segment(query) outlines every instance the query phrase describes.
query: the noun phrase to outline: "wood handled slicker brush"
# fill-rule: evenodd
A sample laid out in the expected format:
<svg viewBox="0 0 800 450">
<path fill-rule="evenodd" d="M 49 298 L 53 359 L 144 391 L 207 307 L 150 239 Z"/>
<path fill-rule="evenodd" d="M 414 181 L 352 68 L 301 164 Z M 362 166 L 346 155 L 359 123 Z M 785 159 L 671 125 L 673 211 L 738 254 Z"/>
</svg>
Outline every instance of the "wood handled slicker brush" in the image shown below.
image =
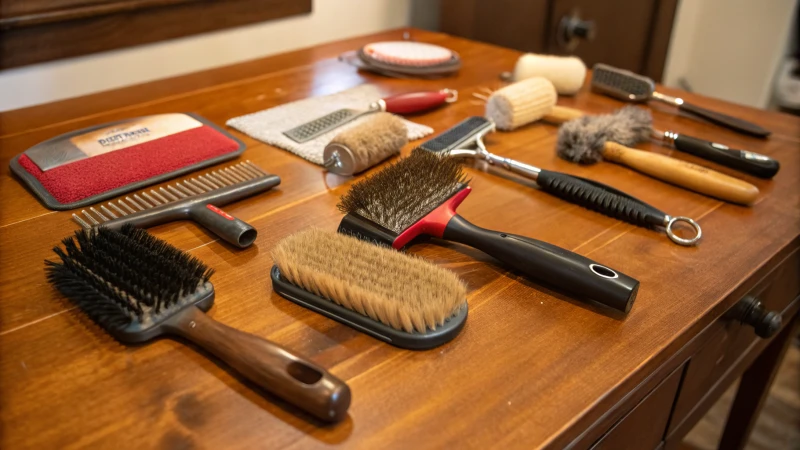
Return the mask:
<svg viewBox="0 0 800 450">
<path fill-rule="evenodd" d="M 403 146 L 408 143 L 407 128 L 401 119 L 389 113 L 380 112 L 362 123 L 335 136 L 325 148 L 323 155 L 325 168 L 330 172 L 340 175 L 347 176 L 359 173 L 399 153 Z"/>
<path fill-rule="evenodd" d="M 213 306 L 215 292 L 209 280 L 213 271 L 197 259 L 140 229 L 127 225 L 117 232 L 103 227 L 77 231 L 74 237 L 63 240 L 64 248 L 53 248 L 62 262 L 46 261 L 47 278 L 56 288 L 91 319 L 122 343 L 141 343 L 163 335 L 180 336 L 207 350 L 254 383 L 324 421 L 335 422 L 344 419 L 350 403 L 350 389 L 345 383 L 315 364 L 279 345 L 254 335 L 234 329 L 213 320 L 204 314 Z"/>
<path fill-rule="evenodd" d="M 566 160 L 583 164 L 591 164 L 604 160 L 624 165 L 653 177 L 696 192 L 730 202 L 745 205 L 752 205 L 758 197 L 759 191 L 757 187 L 747 182 L 695 164 L 658 154 L 630 148 L 630 146 L 649 138 L 652 130 L 644 121 L 632 120 L 630 114 L 618 112 L 614 114 L 591 116 L 586 116 L 566 122 L 560 127 L 557 146 L 557 155 Z"/>
<path fill-rule="evenodd" d="M 762 138 L 766 138 L 771 134 L 769 130 L 750 122 L 689 103 L 680 98 L 669 96 L 656 91 L 653 80 L 626 70 L 599 63 L 592 68 L 591 91 L 629 102 L 646 102 L 653 99 L 675 106 L 680 110 L 696 117 L 700 117 L 710 122 L 744 134 Z"/>
<path fill-rule="evenodd" d="M 236 247 L 245 248 L 251 245 L 257 237 L 257 230 L 247 223 L 223 211 L 219 207 L 248 197 L 272 188 L 280 183 L 280 177 L 265 172 L 249 161 L 241 163 L 168 185 L 157 190 L 151 189 L 102 205 L 81 211 L 81 215 L 72 214 L 72 219 L 86 229 L 102 226 L 108 229 L 118 230 L 127 225 L 145 228 L 173 221 L 189 219 L 195 221 Z"/>
<path fill-rule="evenodd" d="M 577 254 L 551 244 L 526 237 L 485 229 L 474 225 L 456 213 L 456 209 L 471 191 L 458 161 L 453 158 L 443 157 L 418 147 L 408 156 L 369 177 L 354 184 L 340 200 L 339 209 L 346 214 L 339 226 L 339 232 L 373 243 L 400 249 L 417 237 L 425 235 L 471 246 L 496 258 L 508 266 L 541 283 L 579 299 L 593 301 L 623 312 L 628 312 L 636 296 L 639 282 L 629 276 Z"/>
<path fill-rule="evenodd" d="M 494 131 L 495 125 L 490 119 L 474 116 L 465 120 L 438 136 L 420 145 L 421 148 L 434 153 L 455 158 L 479 160 L 532 180 L 544 191 L 569 202 L 620 220 L 642 227 L 656 229 L 663 228 L 669 239 L 680 245 L 690 246 L 698 243 L 702 235 L 700 225 L 691 218 L 679 216 L 673 217 L 642 201 L 612 187 L 595 181 L 559 172 L 543 169 L 491 153 L 486 148 L 482 138 L 488 133 Z M 679 237 L 673 230 L 674 225 L 680 222 L 688 223 L 694 230 L 694 236 L 690 238 Z"/>
<path fill-rule="evenodd" d="M 272 252 L 275 263 L 271 275 L 275 292 L 291 301 L 390 344 L 403 348 L 422 350 L 441 345 L 453 339 L 463 329 L 467 316 L 466 287 L 454 273 L 421 259 L 368 243 L 346 235 L 310 228 L 291 235 L 278 243 Z"/>
</svg>

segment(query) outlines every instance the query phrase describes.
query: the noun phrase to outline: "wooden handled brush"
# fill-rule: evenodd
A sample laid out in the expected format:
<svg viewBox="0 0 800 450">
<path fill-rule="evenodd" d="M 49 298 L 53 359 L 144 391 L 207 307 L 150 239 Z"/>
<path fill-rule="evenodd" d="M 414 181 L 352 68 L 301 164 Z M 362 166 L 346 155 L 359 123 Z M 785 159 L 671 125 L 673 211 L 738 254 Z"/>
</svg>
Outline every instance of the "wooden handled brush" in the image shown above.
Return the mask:
<svg viewBox="0 0 800 450">
<path fill-rule="evenodd" d="M 277 344 L 248 333 L 236 330 L 213 320 L 204 314 L 214 303 L 214 287 L 208 280 L 214 272 L 197 259 L 154 237 L 144 230 L 128 225 L 119 231 L 100 228 L 79 231 L 63 241 L 64 248 L 53 248 L 61 263 L 46 261 L 48 280 L 95 322 L 122 343 L 140 343 L 162 335 L 177 335 L 185 338 L 213 354 L 256 384 L 322 420 L 334 422 L 344 419 L 350 403 L 350 389 L 345 383 L 315 364 Z"/>
<path fill-rule="evenodd" d="M 705 167 L 655 153 L 634 149 L 629 146 L 641 141 L 649 139 L 652 130 L 648 120 L 638 117 L 638 113 L 647 114 L 637 108 L 633 108 L 607 115 L 585 116 L 576 120 L 569 120 L 560 127 L 556 153 L 565 160 L 586 164 L 592 164 L 603 159 L 630 167 L 653 177 L 669 183 L 729 202 L 745 205 L 752 205 L 758 197 L 759 189 L 752 184 Z M 555 114 L 564 118 L 568 115 L 564 108 L 559 108 Z"/>
</svg>

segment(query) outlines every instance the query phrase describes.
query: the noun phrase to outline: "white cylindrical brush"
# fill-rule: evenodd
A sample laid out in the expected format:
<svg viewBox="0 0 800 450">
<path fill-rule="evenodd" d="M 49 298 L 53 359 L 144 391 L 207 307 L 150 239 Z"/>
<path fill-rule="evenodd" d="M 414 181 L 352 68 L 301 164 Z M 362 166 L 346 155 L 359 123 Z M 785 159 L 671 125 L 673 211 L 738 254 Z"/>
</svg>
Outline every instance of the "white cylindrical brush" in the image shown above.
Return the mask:
<svg viewBox="0 0 800 450">
<path fill-rule="evenodd" d="M 520 81 L 534 77 L 544 77 L 553 83 L 559 95 L 573 95 L 578 92 L 584 82 L 587 70 L 585 65 L 581 59 L 573 56 L 565 56 L 543 55 L 528 53 L 520 57 L 516 64 L 513 75 L 514 81 Z"/>
<path fill-rule="evenodd" d="M 509 131 L 535 121 L 548 114 L 556 103 L 557 95 L 555 88 L 550 81 L 542 77 L 534 77 L 509 85 L 494 92 L 488 99 L 486 106 L 486 117 L 494 121 L 499 130 Z"/>
</svg>

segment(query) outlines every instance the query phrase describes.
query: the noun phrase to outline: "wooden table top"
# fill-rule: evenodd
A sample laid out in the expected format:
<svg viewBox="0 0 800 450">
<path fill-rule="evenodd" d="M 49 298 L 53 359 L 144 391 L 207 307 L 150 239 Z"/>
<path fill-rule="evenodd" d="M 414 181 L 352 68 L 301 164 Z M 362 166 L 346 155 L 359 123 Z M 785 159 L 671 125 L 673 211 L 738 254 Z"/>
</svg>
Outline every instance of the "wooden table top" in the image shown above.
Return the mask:
<svg viewBox="0 0 800 450">
<path fill-rule="evenodd" d="M 256 390 L 194 348 L 168 338 L 132 348 L 116 342 L 67 303 L 45 280 L 43 260 L 52 256 L 51 248 L 77 228 L 68 213 L 45 210 L 9 173 L 8 160 L 34 144 L 66 132 L 119 119 L 168 112 L 196 112 L 222 126 L 231 118 L 311 96 L 335 92 L 371 82 L 388 94 L 448 87 L 460 90 L 459 102 L 414 118 L 440 133 L 470 115 L 483 115 L 483 107 L 470 96 L 483 87 L 500 88 L 498 73 L 511 69 L 520 52 L 415 29 L 416 39 L 446 46 L 461 54 L 465 64 L 457 76 L 441 80 L 397 80 L 360 72 L 336 60 L 337 54 L 375 40 L 400 38 L 401 31 L 381 33 L 222 68 L 1 114 L 0 215 L 0 387 L 1 447 L 190 448 L 306 448 L 335 446 L 369 448 L 441 448 L 455 445 L 516 447 L 561 446 L 572 441 L 736 300 L 749 278 L 800 246 L 800 119 L 683 93 L 688 100 L 747 119 L 774 130 L 768 141 L 747 137 L 676 115 L 670 107 L 651 104 L 656 126 L 767 154 L 781 161 L 781 171 L 772 181 L 736 174 L 760 187 L 761 197 L 752 208 L 732 205 L 677 188 L 608 162 L 584 168 L 559 160 L 554 153 L 557 128 L 537 123 L 511 133 L 493 133 L 485 140 L 491 151 L 537 166 L 587 177 L 615 186 L 671 214 L 693 217 L 701 223 L 705 236 L 697 248 L 674 246 L 662 232 L 639 228 L 569 204 L 509 179 L 471 169 L 473 192 L 458 211 L 477 225 L 537 238 L 583 254 L 641 280 L 640 295 L 624 320 L 552 293 L 503 269 L 493 259 L 473 249 L 453 244 L 415 246 L 410 250 L 458 273 L 468 284 L 470 311 L 466 327 L 454 341 L 433 350 L 420 352 L 397 349 L 298 306 L 271 292 L 271 248 L 289 233 L 313 225 L 335 231 L 341 215 L 334 206 L 353 180 L 324 175 L 322 169 L 296 156 L 233 131 L 249 146 L 242 157 L 283 178 L 279 188 L 225 207 L 227 211 L 257 227 L 260 235 L 253 247 L 237 250 L 191 222 L 179 222 L 153 228 L 151 232 L 215 267 L 216 303 L 209 315 L 227 325 L 268 338 L 305 355 L 348 382 L 354 395 L 348 418 L 337 426 L 322 426 L 283 403 Z M 591 93 L 585 87 L 575 98 L 560 98 L 558 103 L 596 113 L 609 112 L 623 104 Z M 639 148 L 697 162 L 696 158 L 649 143 Z"/>
</svg>

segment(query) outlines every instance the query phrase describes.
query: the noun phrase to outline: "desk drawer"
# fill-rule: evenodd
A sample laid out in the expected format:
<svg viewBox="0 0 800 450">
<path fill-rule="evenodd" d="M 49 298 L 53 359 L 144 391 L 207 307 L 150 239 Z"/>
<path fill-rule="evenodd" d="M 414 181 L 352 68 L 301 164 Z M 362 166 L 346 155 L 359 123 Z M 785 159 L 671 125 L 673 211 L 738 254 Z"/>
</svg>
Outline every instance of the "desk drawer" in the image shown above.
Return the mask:
<svg viewBox="0 0 800 450">
<path fill-rule="evenodd" d="M 707 396 L 720 396 L 724 390 L 716 384 L 731 380 L 725 375 L 734 368 L 743 370 L 747 367 L 736 367 L 738 362 L 750 359 L 750 352 L 756 353 L 759 349 L 753 347 L 763 340 L 756 335 L 752 326 L 740 323 L 734 313 L 738 311 L 736 305 L 713 324 L 708 341 L 698 352 L 691 356 L 670 423 L 670 432 L 678 428 L 701 405 L 710 406 L 715 399 L 706 399 Z M 794 252 L 755 286 L 743 298 L 750 296 L 757 298 L 767 310 L 782 312 L 800 293 L 800 281 L 797 276 L 800 271 L 800 252 Z M 698 414 L 705 413 L 698 410 Z"/>
<path fill-rule="evenodd" d="M 632 449 L 641 450 L 656 449 L 661 443 L 664 436 L 675 396 L 684 370 L 684 365 L 675 370 L 624 417 L 620 420 L 602 437 L 590 448 L 594 450 L 606 450 Z"/>
</svg>

